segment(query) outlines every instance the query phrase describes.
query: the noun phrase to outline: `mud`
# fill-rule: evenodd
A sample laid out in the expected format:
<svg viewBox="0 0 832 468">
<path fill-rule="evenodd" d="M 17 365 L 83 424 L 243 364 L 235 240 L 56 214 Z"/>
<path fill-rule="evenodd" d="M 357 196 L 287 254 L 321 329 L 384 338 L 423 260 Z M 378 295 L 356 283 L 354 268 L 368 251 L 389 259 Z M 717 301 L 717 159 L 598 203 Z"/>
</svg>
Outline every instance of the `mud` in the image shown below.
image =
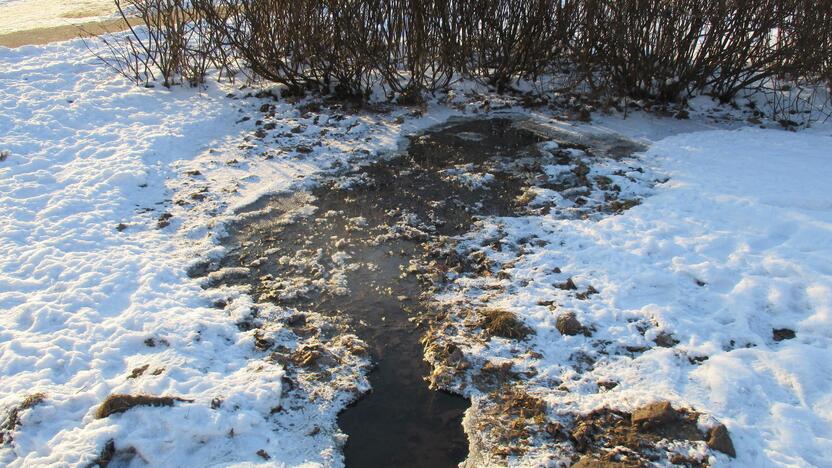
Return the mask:
<svg viewBox="0 0 832 468">
<path fill-rule="evenodd" d="M 295 310 L 300 318 L 306 310 L 346 321 L 349 328 L 368 344 L 375 367 L 369 377 L 373 390 L 339 415 L 339 426 L 349 437 L 345 450 L 346 466 L 455 466 L 466 458 L 468 444 L 460 422 L 469 402 L 458 396 L 429 389 L 425 378 L 431 373 L 420 339 L 425 332 L 423 319 L 433 313 L 427 304 L 432 290 L 447 271 L 427 261 L 436 240 L 469 232 L 479 217 L 508 216 L 529 212 L 529 199 L 522 196 L 531 185 L 546 187 L 540 164 L 568 157 L 568 151 L 555 154 L 541 150 L 540 143 L 559 136 L 561 150 L 571 148 L 586 149 L 585 142 L 563 133 L 548 134 L 524 120 L 497 118 L 482 120 L 456 120 L 410 139 L 406 153 L 321 180 L 310 190 L 262 199 L 243 213 L 243 221 L 231 227 L 226 244 L 231 249 L 220 265 L 213 265 L 213 284 L 236 284 L 250 287 L 255 299 Z M 323 349 L 295 361 L 295 365 L 306 365 L 323 355 Z M 501 316 L 505 330 L 528 330 Z M 574 183 L 588 183 L 579 166 Z M 298 332 L 302 332 L 303 320 L 297 320 Z"/>
</svg>

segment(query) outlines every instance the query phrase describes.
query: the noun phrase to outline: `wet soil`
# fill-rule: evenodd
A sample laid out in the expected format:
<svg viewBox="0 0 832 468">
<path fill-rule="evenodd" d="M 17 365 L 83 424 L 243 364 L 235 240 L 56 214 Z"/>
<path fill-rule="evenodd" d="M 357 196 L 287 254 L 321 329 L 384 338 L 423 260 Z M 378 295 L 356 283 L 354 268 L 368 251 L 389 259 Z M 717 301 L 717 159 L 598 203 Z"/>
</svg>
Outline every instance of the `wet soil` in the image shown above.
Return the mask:
<svg viewBox="0 0 832 468">
<path fill-rule="evenodd" d="M 339 415 L 338 425 L 349 437 L 345 450 L 346 466 L 362 467 L 391 466 L 455 466 L 464 460 L 469 446 L 460 422 L 469 402 L 459 396 L 430 390 L 426 378 L 430 372 L 420 340 L 425 331 L 419 318 L 428 315 L 433 273 L 425 270 L 433 240 L 469 232 L 479 217 L 516 215 L 525 211 L 522 194 L 529 185 L 540 185 L 542 159 L 565 158 L 569 151 L 555 155 L 541 151 L 540 142 L 556 138 L 561 148 L 587 148 L 584 142 L 540 131 L 522 120 L 494 118 L 475 120 L 453 120 L 422 135 L 411 137 L 406 153 L 321 180 L 311 190 L 264 198 L 250 208 L 243 221 L 231 227 L 226 243 L 230 251 L 219 267 L 240 273 L 223 277 L 222 283 L 250 286 L 255 299 L 296 310 L 299 317 L 306 310 L 346 321 L 350 329 L 368 344 L 375 367 L 368 377 L 373 390 Z M 575 184 L 589 183 L 578 169 Z"/>
<path fill-rule="evenodd" d="M 369 377 L 373 391 L 341 414 L 338 425 L 349 437 L 345 452 L 347 466 L 455 466 L 467 456 L 467 442 L 460 423 L 468 400 L 447 393 L 430 391 L 425 378 L 430 370 L 423 358 L 420 328 L 412 319 L 425 312 L 421 299 L 425 290 L 413 268 L 425 254 L 425 244 L 429 237 L 467 233 L 477 216 L 511 216 L 522 187 L 515 175 L 496 170 L 500 160 L 534 150 L 541 136 L 514 128 L 510 119 L 463 121 L 411 139 L 407 153 L 325 181 L 309 192 L 266 198 L 251 209 L 273 208 L 271 214 L 250 219 L 234 228 L 227 243 L 234 249 L 223 261 L 223 267 L 250 267 L 252 273 L 238 282 L 252 284 L 256 298 L 286 307 L 317 312 L 348 320 L 354 332 L 369 345 L 375 366 Z M 464 168 L 479 171 L 488 166 L 487 186 L 462 183 L 455 176 L 460 165 L 471 165 Z M 305 206 L 307 214 L 287 223 L 284 215 Z M 313 215 L 306 202 L 315 207 Z"/>
</svg>

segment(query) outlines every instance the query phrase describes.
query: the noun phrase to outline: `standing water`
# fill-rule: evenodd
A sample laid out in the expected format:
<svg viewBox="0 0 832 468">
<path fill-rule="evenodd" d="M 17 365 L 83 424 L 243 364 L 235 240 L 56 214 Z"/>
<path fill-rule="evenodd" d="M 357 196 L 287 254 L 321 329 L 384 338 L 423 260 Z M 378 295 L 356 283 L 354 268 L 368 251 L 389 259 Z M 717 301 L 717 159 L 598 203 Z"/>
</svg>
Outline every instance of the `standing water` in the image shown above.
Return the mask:
<svg viewBox="0 0 832 468">
<path fill-rule="evenodd" d="M 411 139 L 406 153 L 321 182 L 317 187 L 305 193 L 271 197 L 261 201 L 256 208 L 273 208 L 266 214 L 232 227 L 228 243 L 231 252 L 223 261 L 223 267 L 251 266 L 248 277 L 231 281 L 251 285 L 258 300 L 267 301 L 302 312 L 311 311 L 347 320 L 354 332 L 369 345 L 375 368 L 368 377 L 373 390 L 339 415 L 339 426 L 349 437 L 345 449 L 346 465 L 355 467 L 410 466 L 451 467 L 465 460 L 468 444 L 460 422 L 469 402 L 462 397 L 430 390 L 425 379 L 430 370 L 423 359 L 422 330 L 413 319 L 427 311 L 422 301 L 431 293 L 412 271 L 427 258 L 428 239 L 465 234 L 479 216 L 510 216 L 516 209 L 516 201 L 530 178 L 515 163 L 538 156 L 537 145 L 542 139 L 537 133 L 516 127 L 510 119 L 457 121 Z M 297 205 L 307 204 L 306 214 L 287 223 L 281 215 Z"/>
</svg>

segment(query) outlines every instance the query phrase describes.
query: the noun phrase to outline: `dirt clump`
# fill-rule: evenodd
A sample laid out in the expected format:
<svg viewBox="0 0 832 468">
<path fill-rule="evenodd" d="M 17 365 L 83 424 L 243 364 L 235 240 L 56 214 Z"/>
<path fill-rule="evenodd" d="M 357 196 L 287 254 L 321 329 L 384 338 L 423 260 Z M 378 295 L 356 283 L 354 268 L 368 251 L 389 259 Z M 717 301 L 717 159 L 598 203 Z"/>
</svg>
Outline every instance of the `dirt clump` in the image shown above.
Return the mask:
<svg viewBox="0 0 832 468">
<path fill-rule="evenodd" d="M 116 448 L 115 441 L 110 438 L 105 444 L 97 458 L 87 465 L 87 468 L 97 467 L 102 468 L 106 468 L 112 463 L 119 466 L 127 466 L 136 457 L 138 453 L 134 447 L 129 447 L 121 449 Z"/>
<path fill-rule="evenodd" d="M 564 282 L 556 285 L 557 288 L 563 290 L 567 291 L 570 290 L 576 290 L 578 289 L 572 278 L 569 278 Z"/>
<path fill-rule="evenodd" d="M 606 207 L 606 211 L 616 214 L 620 214 L 632 208 L 641 204 L 641 201 L 638 199 L 628 199 L 626 200 L 614 200 L 609 203 Z"/>
<path fill-rule="evenodd" d="M 796 336 L 796 332 L 790 329 L 785 328 L 781 329 L 772 329 L 772 336 L 774 341 L 778 342 L 786 340 L 794 339 Z"/>
<path fill-rule="evenodd" d="M 657 426 L 666 423 L 672 422 L 678 419 L 679 415 L 669 402 L 665 401 L 661 401 L 636 409 L 631 416 L 633 424 L 642 428 L 648 428 Z"/>
<path fill-rule="evenodd" d="M 573 336 L 583 332 L 584 328 L 573 312 L 567 312 L 558 316 L 556 323 L 557 330 L 563 335 Z"/>
<path fill-rule="evenodd" d="M 627 468 L 639 466 L 639 465 L 616 462 L 612 462 L 595 458 L 591 456 L 584 456 L 570 468 Z"/>
<path fill-rule="evenodd" d="M 149 367 L 149 364 L 145 364 L 145 365 L 135 368 L 131 371 L 131 374 L 126 378 L 129 379 L 135 379 L 141 376 L 146 372 Z"/>
<path fill-rule="evenodd" d="M 257 350 L 264 351 L 268 350 L 273 347 L 275 343 L 273 339 L 266 337 L 260 329 L 254 332 L 255 347 Z"/>
<path fill-rule="evenodd" d="M 319 343 L 309 343 L 301 346 L 292 354 L 290 358 L 291 362 L 300 367 L 305 368 L 333 368 L 339 364 L 339 360 L 337 356 L 325 348 L 323 344 Z"/>
<path fill-rule="evenodd" d="M 719 451 L 733 458 L 736 458 L 736 452 L 727 429 L 723 424 L 720 424 L 710 429 L 707 444 L 711 449 Z"/>
<path fill-rule="evenodd" d="M 162 229 L 170 225 L 171 224 L 171 220 L 173 217 L 172 213 L 164 212 L 159 217 L 157 221 L 157 227 L 158 229 Z"/>
<path fill-rule="evenodd" d="M 591 285 L 589 285 L 586 290 L 586 291 L 579 293 L 576 294 L 576 298 L 580 300 L 586 300 L 593 295 L 597 294 L 600 292 L 598 290 Z"/>
<path fill-rule="evenodd" d="M 674 338 L 672 334 L 665 332 L 660 332 L 653 341 L 660 347 L 670 348 L 678 344 L 680 341 Z"/>
</svg>

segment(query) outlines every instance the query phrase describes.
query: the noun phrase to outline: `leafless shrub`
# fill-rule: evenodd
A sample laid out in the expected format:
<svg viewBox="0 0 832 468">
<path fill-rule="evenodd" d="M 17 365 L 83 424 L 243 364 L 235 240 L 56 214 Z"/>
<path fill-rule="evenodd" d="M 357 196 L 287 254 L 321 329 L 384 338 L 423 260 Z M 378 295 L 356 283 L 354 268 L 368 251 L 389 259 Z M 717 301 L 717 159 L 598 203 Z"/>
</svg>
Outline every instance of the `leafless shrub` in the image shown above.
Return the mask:
<svg viewBox="0 0 832 468">
<path fill-rule="evenodd" d="M 418 100 L 425 91 L 444 90 L 458 77 L 474 78 L 500 92 L 511 91 L 518 80 L 534 81 L 544 76 L 560 76 L 557 82 L 574 90 L 588 90 L 592 96 L 627 97 L 665 102 L 682 101 L 694 94 L 708 93 L 726 102 L 749 90 L 772 89 L 772 82 L 798 81 L 811 87 L 832 81 L 832 0 L 724 0 L 709 2 L 689 0 L 192 0 L 186 9 L 186 0 L 115 0 L 120 12 L 122 1 L 136 11 L 148 30 L 146 36 L 133 31 L 128 40 L 113 50 L 116 65 L 138 82 L 159 73 L 166 86 L 179 82 L 200 83 L 210 67 L 232 76 L 235 69 L 248 69 L 252 76 L 283 84 L 290 93 L 318 92 L 351 99 L 366 100 L 375 89 L 382 89 L 388 98 L 406 102 Z"/>
<path fill-rule="evenodd" d="M 464 69 L 473 77 L 483 80 L 500 92 L 504 91 L 518 78 L 534 79 L 547 72 L 565 57 L 565 43 L 570 34 L 575 32 L 572 16 L 576 2 L 553 0 L 522 1 L 504 0 L 468 1 L 468 11 L 463 27 Z"/>
<path fill-rule="evenodd" d="M 155 81 L 155 76 L 148 58 L 132 36 L 117 36 L 103 35 L 101 39 L 103 51 L 97 49 L 85 40 L 86 49 L 108 67 L 128 80 L 132 81 L 137 85 L 149 86 L 151 81 Z M 83 32 L 88 35 L 93 35 Z"/>
<path fill-rule="evenodd" d="M 113 0 L 117 9 L 128 29 L 127 34 L 102 36 L 105 53 L 93 51 L 106 64 L 127 78 L 139 84 L 148 84 L 160 77 L 164 86 L 168 87 L 186 82 L 193 86 L 203 83 L 209 69 L 214 68 L 225 70 L 228 59 L 221 55 L 222 50 L 217 31 L 209 27 L 196 16 L 196 10 L 187 7 L 187 0 Z"/>
</svg>

